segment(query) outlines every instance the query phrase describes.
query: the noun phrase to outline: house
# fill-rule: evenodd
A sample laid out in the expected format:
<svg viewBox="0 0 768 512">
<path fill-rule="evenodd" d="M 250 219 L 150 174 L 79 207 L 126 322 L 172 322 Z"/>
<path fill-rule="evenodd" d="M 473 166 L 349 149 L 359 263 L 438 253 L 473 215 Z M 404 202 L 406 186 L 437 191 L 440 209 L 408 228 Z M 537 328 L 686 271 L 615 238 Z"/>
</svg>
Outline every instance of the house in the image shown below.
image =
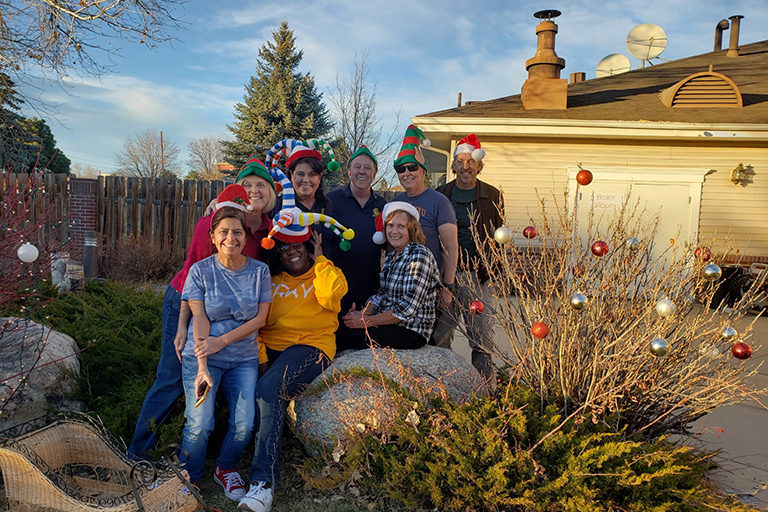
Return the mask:
<svg viewBox="0 0 768 512">
<path fill-rule="evenodd" d="M 741 263 L 768 262 L 768 40 L 738 47 L 738 17 L 731 17 L 731 48 L 586 81 L 583 74 L 573 73 L 570 83 L 558 77 L 565 62 L 555 54 L 554 42 L 557 26 L 550 17 L 537 25 L 538 53 L 526 63 L 529 75 L 519 94 L 416 116 L 412 120 L 432 142 L 431 149 L 449 157 L 458 141 L 468 133 L 476 133 L 487 153 L 481 179 L 503 189 L 508 226 L 522 228 L 540 217 L 537 197 L 568 194 L 570 205 L 577 201 L 581 212 L 587 193 L 576 198 L 576 177 L 579 163 L 593 172 L 594 182 L 580 190 L 605 200 L 594 207 L 613 208 L 630 189 L 652 212 L 661 207 L 661 223 L 657 241 L 673 237 L 680 228 L 679 239 L 703 244 L 731 232 L 737 248 L 730 259 Z M 454 177 L 444 156 L 445 170 L 432 168 L 433 173 L 447 173 L 447 180 Z M 716 39 L 722 36 L 723 21 L 717 25 Z M 520 232 L 514 242 L 523 242 Z"/>
</svg>

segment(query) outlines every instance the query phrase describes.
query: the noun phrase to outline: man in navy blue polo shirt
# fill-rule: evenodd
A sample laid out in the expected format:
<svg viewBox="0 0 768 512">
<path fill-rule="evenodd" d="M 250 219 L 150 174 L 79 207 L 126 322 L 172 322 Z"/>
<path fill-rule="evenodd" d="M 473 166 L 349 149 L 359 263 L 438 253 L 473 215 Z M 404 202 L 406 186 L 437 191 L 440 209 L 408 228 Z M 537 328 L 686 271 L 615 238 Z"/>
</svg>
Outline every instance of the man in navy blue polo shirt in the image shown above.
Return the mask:
<svg viewBox="0 0 768 512">
<path fill-rule="evenodd" d="M 354 230 L 355 234 L 350 251 L 343 251 L 334 243 L 326 255 L 336 266 L 342 270 L 347 280 L 349 290 L 341 302 L 341 316 L 345 315 L 354 303 L 357 309 L 361 309 L 369 298 L 378 291 L 383 247 L 373 242 L 372 237 L 376 231 L 375 218 L 381 211 L 386 203 L 385 199 L 373 191 L 371 186 L 378 170 L 376 158 L 364 144 L 353 154 L 348 163 L 347 170 L 350 180 L 349 184 L 328 194 L 328 198 L 333 205 L 335 218 L 343 225 Z M 337 344 L 338 352 L 347 348 Z M 344 329 L 344 323 L 340 321 L 340 329 Z"/>
</svg>

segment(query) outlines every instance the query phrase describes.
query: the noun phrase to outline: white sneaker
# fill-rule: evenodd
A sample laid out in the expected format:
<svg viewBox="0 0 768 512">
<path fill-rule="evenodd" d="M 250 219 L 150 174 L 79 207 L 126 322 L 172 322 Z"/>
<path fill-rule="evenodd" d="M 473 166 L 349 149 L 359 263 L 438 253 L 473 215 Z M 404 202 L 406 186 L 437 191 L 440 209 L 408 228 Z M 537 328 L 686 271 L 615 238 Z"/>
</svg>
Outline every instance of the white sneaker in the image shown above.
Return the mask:
<svg viewBox="0 0 768 512">
<path fill-rule="evenodd" d="M 273 499 L 273 492 L 271 482 L 258 481 L 251 484 L 250 489 L 239 502 L 237 509 L 252 512 L 270 512 Z"/>
</svg>

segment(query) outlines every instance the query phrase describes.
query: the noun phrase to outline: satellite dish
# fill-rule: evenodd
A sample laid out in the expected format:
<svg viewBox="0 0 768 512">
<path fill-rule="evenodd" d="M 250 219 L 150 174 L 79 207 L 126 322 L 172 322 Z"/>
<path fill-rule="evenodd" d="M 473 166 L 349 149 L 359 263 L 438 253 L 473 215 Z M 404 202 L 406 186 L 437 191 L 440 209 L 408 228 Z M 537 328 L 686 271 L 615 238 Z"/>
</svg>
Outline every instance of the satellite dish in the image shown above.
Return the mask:
<svg viewBox="0 0 768 512">
<path fill-rule="evenodd" d="M 631 30 L 627 36 L 626 43 L 628 51 L 635 57 L 641 60 L 643 63 L 657 57 L 664 51 L 667 41 L 667 36 L 663 29 L 657 25 L 648 23 L 636 26 Z"/>
<path fill-rule="evenodd" d="M 598 64 L 596 70 L 596 78 L 620 74 L 631 70 L 631 66 L 629 58 L 621 54 L 610 54 L 602 59 Z"/>
</svg>

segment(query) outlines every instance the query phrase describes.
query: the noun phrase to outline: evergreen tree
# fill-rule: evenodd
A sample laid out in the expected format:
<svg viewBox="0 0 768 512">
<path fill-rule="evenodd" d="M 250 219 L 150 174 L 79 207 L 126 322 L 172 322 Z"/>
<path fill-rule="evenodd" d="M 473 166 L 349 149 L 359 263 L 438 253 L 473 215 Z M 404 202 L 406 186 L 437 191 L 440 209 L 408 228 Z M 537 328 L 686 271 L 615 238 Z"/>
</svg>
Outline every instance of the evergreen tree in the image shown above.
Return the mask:
<svg viewBox="0 0 768 512">
<path fill-rule="evenodd" d="M 257 63 L 257 76 L 251 78 L 247 85 L 243 103 L 235 105 L 235 122 L 227 128 L 235 135 L 235 141 L 222 141 L 226 161 L 238 168 L 244 164 L 250 154 L 255 153 L 263 159 L 271 146 L 285 138 L 307 139 L 324 136 L 332 127 L 321 93 L 317 92 L 313 77 L 309 73 L 303 74 L 297 71 L 304 52 L 296 50 L 294 33 L 289 28 L 288 23 L 284 20 L 277 31 L 273 33 L 273 39 L 260 48 Z"/>
<path fill-rule="evenodd" d="M 36 143 L 33 147 L 27 165 L 27 171 L 29 172 L 46 170 L 55 173 L 64 173 L 69 174 L 71 161 L 56 146 L 56 141 L 49 126 L 47 125 L 46 121 L 34 117 L 23 122 L 28 132 L 32 133 L 37 138 Z"/>
</svg>

